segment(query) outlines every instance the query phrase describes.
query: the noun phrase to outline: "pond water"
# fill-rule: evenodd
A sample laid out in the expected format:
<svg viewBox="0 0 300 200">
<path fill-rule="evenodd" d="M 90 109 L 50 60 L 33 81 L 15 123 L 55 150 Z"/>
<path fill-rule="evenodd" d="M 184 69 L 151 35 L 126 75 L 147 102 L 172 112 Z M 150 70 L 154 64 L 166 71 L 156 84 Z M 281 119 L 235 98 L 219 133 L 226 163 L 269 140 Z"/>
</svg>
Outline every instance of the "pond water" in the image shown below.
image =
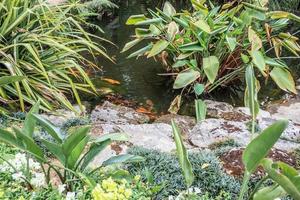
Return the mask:
<svg viewBox="0 0 300 200">
<path fill-rule="evenodd" d="M 158 112 L 166 112 L 177 91 L 172 91 L 172 83 L 168 77 L 157 75 L 164 72 L 164 71 L 160 62 L 153 59 L 148 59 L 144 57 L 137 59 L 127 59 L 128 53 L 120 53 L 121 50 L 127 42 L 131 40 L 130 36 L 134 34 L 134 27 L 125 25 L 125 23 L 129 16 L 136 14 L 147 13 L 147 8 L 162 7 L 163 1 L 129 0 L 122 0 L 119 4 L 119 9 L 115 10 L 115 15 L 109 19 L 111 20 L 102 20 L 98 22 L 105 32 L 105 37 L 114 43 L 116 47 L 110 45 L 106 45 L 107 50 L 109 55 L 115 59 L 115 64 L 101 57 L 97 59 L 98 65 L 102 66 L 102 70 L 95 73 L 92 78 L 97 88 L 102 90 L 106 87 L 110 88 L 115 92 L 120 94 L 126 98 L 136 101 L 143 104 L 150 101 L 154 105 L 154 109 Z M 243 91 L 239 88 L 231 88 L 231 90 L 216 91 L 206 98 L 229 102 L 236 105 L 243 105 Z M 263 91 L 260 92 L 260 97 L 261 101 L 277 100 L 281 98 L 283 93 L 271 84 L 263 87 Z M 120 82 L 120 85 L 111 85 L 101 79 L 108 78 L 116 80 Z M 177 8 L 183 8 L 187 4 L 182 0 L 180 1 L 175 1 L 174 4 Z M 98 104 L 102 99 L 102 97 L 98 97 L 91 100 L 94 104 Z M 186 105 L 187 109 L 183 112 L 188 113 L 191 107 Z M 296 65 L 298 61 L 294 61 L 292 65 Z M 99 36 L 104 36 L 100 32 Z M 298 68 L 294 70 L 299 72 Z"/>
</svg>

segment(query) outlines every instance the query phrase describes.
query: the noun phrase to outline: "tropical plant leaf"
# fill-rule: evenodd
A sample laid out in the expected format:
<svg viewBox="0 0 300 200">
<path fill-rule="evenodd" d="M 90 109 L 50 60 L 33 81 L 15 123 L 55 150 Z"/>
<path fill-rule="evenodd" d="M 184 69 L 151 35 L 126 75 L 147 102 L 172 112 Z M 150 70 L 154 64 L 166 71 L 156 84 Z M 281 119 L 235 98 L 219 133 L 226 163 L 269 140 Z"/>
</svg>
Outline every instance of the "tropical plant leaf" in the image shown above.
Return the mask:
<svg viewBox="0 0 300 200">
<path fill-rule="evenodd" d="M 272 71 L 271 70 L 270 75 L 276 84 L 283 90 L 292 92 L 296 94 L 297 94 L 297 90 L 296 89 L 294 80 L 292 76 L 289 71 L 285 68 L 281 67 L 274 67 Z"/>
<path fill-rule="evenodd" d="M 217 76 L 219 68 L 220 63 L 219 62 L 218 58 L 215 56 L 211 56 L 203 58 L 203 68 L 205 73 L 207 77 L 210 82 L 210 83 L 214 83 L 215 80 Z"/>
<path fill-rule="evenodd" d="M 169 43 L 169 42 L 165 40 L 161 40 L 159 41 L 154 44 L 147 57 L 150 58 L 148 57 L 152 57 L 160 53 L 168 47 Z"/>
<path fill-rule="evenodd" d="M 108 166 L 108 165 L 124 163 L 133 162 L 142 162 L 146 160 L 143 157 L 139 156 L 132 155 L 128 154 L 122 154 L 124 155 L 120 155 L 109 158 L 108 160 L 104 161 L 102 165 L 104 166 Z"/>
<path fill-rule="evenodd" d="M 170 17 L 175 15 L 176 14 L 176 10 L 175 9 L 170 2 L 166 1 L 164 5 L 163 12 L 164 14 Z"/>
<path fill-rule="evenodd" d="M 266 67 L 266 65 L 264 57 L 261 51 L 258 51 L 256 50 L 251 52 L 252 60 L 253 64 L 257 67 L 264 76 L 266 76 L 266 71 L 265 73 Z"/>
<path fill-rule="evenodd" d="M 252 140 L 243 153 L 243 155 L 242 159 L 246 169 L 249 173 L 253 173 L 261 162 L 266 156 L 270 150 L 274 145 L 280 137 L 285 129 L 287 128 L 288 122 L 289 121 L 283 120 L 279 121 L 278 121 L 267 128 L 260 133 L 256 138 Z"/>
<path fill-rule="evenodd" d="M 204 101 L 202 100 L 195 100 L 195 104 L 196 116 L 197 122 L 201 122 L 201 121 L 205 120 L 207 112 L 207 107 Z"/>
<path fill-rule="evenodd" d="M 178 155 L 179 162 L 182 169 L 185 180 L 188 188 L 191 186 L 194 180 L 194 176 L 192 166 L 188 158 L 188 154 L 186 149 L 183 143 L 182 136 L 181 138 L 181 133 L 174 120 L 172 120 L 172 127 L 174 138 L 176 145 L 177 157 Z"/>
<path fill-rule="evenodd" d="M 190 69 L 186 71 L 184 71 L 179 73 L 176 78 L 173 87 L 175 89 L 179 89 L 185 87 L 190 84 L 192 83 L 200 77 L 200 72 L 199 72 L 195 70 Z"/>
<path fill-rule="evenodd" d="M 283 188 L 277 185 L 273 185 L 271 186 L 265 187 L 261 189 L 254 194 L 253 200 L 273 200 L 284 196 L 286 193 Z"/>
</svg>

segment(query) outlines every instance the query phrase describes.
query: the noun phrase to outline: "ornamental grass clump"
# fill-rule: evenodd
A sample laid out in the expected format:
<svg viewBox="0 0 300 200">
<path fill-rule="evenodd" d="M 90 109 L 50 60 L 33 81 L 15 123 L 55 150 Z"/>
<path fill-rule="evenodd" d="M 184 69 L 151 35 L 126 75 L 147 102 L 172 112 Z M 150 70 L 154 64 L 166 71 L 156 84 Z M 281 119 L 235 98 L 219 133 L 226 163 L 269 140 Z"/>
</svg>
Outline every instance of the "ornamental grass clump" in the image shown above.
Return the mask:
<svg viewBox="0 0 300 200">
<path fill-rule="evenodd" d="M 96 93 L 96 90 L 88 76 L 85 68 L 91 69 L 97 67 L 94 63 L 87 59 L 87 53 L 93 56 L 102 55 L 110 60 L 103 47 L 98 43 L 93 42 L 93 38 L 98 37 L 85 31 L 84 27 L 90 25 L 86 20 L 88 14 L 80 12 L 86 5 L 76 1 L 57 5 L 50 5 L 44 0 L 4 0 L 0 2 L 0 74 L 1 78 L 18 77 L 14 83 L 8 82 L 4 85 L 1 80 L 0 98 L 2 106 L 0 108 L 2 111 L 6 111 L 8 107 L 15 110 L 20 109 L 24 111 L 27 105 L 34 104 L 40 98 L 43 110 L 50 110 L 58 106 L 73 109 L 68 97 L 73 97 L 80 106 L 81 104 L 81 99 L 79 95 L 79 91 L 92 93 Z"/>
</svg>

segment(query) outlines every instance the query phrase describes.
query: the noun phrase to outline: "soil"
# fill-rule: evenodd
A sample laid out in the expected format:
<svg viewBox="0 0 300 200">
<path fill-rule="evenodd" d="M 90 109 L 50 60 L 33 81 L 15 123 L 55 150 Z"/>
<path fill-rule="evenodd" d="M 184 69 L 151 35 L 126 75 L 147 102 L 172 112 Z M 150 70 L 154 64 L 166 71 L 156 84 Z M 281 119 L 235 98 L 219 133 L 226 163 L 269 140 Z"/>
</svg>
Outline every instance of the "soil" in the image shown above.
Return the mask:
<svg viewBox="0 0 300 200">
<path fill-rule="evenodd" d="M 234 176 L 235 177 L 240 178 L 243 176 L 244 172 L 244 166 L 242 162 L 242 155 L 244 148 L 239 148 L 237 149 L 233 149 L 225 153 L 219 157 L 221 161 L 226 172 L 227 173 Z M 270 158 L 275 161 L 281 161 L 286 163 L 294 167 L 297 167 L 297 163 L 296 159 L 293 154 L 277 149 L 272 149 L 268 155 L 267 157 Z M 260 177 L 264 176 L 265 172 L 260 166 L 254 174 L 255 177 Z"/>
</svg>

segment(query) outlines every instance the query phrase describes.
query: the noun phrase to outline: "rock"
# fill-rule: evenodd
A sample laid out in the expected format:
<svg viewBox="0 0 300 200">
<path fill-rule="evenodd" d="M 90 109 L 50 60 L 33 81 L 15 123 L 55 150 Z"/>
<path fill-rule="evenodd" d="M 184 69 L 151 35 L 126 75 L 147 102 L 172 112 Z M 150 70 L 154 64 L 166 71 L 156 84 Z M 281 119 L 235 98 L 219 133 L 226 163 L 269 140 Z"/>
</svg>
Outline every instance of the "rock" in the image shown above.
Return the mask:
<svg viewBox="0 0 300 200">
<path fill-rule="evenodd" d="M 175 144 L 172 138 L 172 128 L 169 124 L 159 123 L 154 123 L 152 124 L 129 125 L 121 125 L 105 124 L 101 124 L 102 134 L 114 133 L 118 132 L 126 134 L 129 138 L 128 143 L 135 146 L 141 146 L 145 148 L 159 150 L 165 152 L 169 152 L 176 149 Z"/>
<path fill-rule="evenodd" d="M 49 121 L 56 126 L 61 126 L 67 121 L 73 118 L 75 118 L 79 116 L 79 115 L 83 115 L 86 114 L 86 110 L 84 106 L 83 108 L 84 110 L 83 112 L 81 111 L 79 106 L 77 105 L 75 105 L 73 106 L 76 111 L 76 112 L 69 110 L 63 109 L 59 109 L 52 112 L 46 113 L 41 114 L 41 116 Z"/>
<path fill-rule="evenodd" d="M 207 106 L 207 117 L 210 118 L 224 119 L 232 121 L 247 121 L 251 119 L 251 118 L 249 115 L 239 111 L 240 110 L 236 110 L 233 106 L 229 104 L 224 102 L 220 102 L 209 100 L 205 100 L 205 102 Z"/>
<path fill-rule="evenodd" d="M 250 133 L 247 126 L 245 122 L 230 121 L 222 119 L 206 119 L 195 126 L 191 132 L 189 137 L 189 141 L 194 145 L 203 148 L 207 148 L 213 144 L 216 143 L 222 142 L 227 140 L 232 139 L 237 143 L 243 147 L 247 145 L 250 141 Z M 274 146 L 279 149 L 288 151 L 293 150 L 299 147 L 299 143 L 295 142 L 300 138 L 300 129 L 291 122 L 286 130 L 283 134 L 282 138 Z M 271 124 L 276 120 L 272 119 L 265 118 L 258 124 L 262 130 Z"/>
<path fill-rule="evenodd" d="M 247 107 L 238 107 L 234 109 L 236 112 L 243 113 L 243 114 L 249 116 L 247 117 L 251 119 L 250 109 Z M 260 119 L 258 120 L 265 118 L 271 118 L 271 114 L 267 111 L 260 109 L 258 115 L 257 114 L 257 119 Z"/>
<path fill-rule="evenodd" d="M 169 114 L 161 116 L 159 118 L 155 120 L 155 123 L 162 123 L 171 124 L 171 120 L 173 119 L 181 130 L 184 135 L 188 135 L 192 129 L 196 124 L 196 119 L 193 117 L 180 115 L 172 114 Z"/>
<path fill-rule="evenodd" d="M 48 3 L 52 5 L 58 5 L 66 2 L 66 0 L 47 0 Z"/>
<path fill-rule="evenodd" d="M 279 119 L 287 119 L 291 120 L 295 123 L 299 124 L 300 126 L 300 101 L 299 99 L 295 99 L 291 101 L 280 105 L 281 104 L 275 104 L 269 107 L 268 109 L 270 110 L 272 118 Z"/>
<path fill-rule="evenodd" d="M 134 109 L 123 106 L 115 105 L 107 101 L 106 101 L 100 106 L 96 106 L 96 108 L 92 111 L 91 116 L 91 120 L 93 124 L 111 124 L 116 125 L 135 124 L 139 124 L 146 123 L 150 121 L 149 117 L 145 114 L 136 112 Z"/>
</svg>

